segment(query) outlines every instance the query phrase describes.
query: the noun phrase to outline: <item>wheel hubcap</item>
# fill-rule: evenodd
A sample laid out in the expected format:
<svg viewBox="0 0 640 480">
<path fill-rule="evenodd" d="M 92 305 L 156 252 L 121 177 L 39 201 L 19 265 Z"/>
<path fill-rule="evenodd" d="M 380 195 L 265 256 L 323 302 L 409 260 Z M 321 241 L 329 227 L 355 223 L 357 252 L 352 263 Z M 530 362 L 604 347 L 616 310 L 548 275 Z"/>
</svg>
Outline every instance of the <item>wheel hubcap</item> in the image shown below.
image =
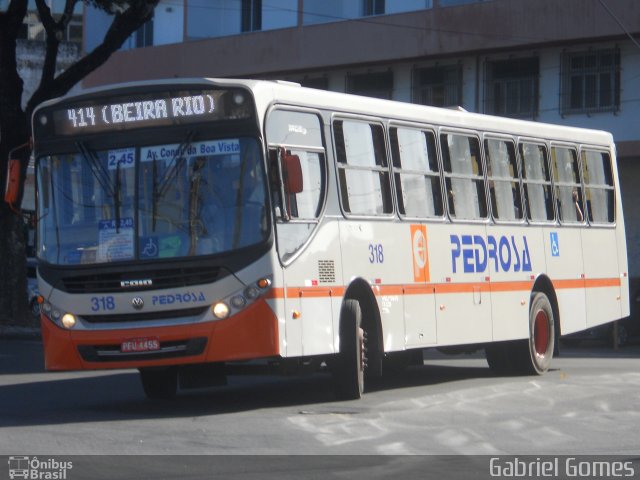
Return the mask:
<svg viewBox="0 0 640 480">
<path fill-rule="evenodd" d="M 546 355 L 548 347 L 549 337 L 549 319 L 546 313 L 542 309 L 536 313 L 534 325 L 534 345 L 536 353 L 540 356 Z"/>
</svg>

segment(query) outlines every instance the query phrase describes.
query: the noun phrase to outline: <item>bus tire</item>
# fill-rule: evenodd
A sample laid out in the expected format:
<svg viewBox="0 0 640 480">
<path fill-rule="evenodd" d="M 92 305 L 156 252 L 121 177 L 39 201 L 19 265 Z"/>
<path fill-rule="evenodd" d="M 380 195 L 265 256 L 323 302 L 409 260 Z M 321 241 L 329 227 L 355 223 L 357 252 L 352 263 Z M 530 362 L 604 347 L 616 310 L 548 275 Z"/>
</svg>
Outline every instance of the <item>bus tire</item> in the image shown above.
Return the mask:
<svg viewBox="0 0 640 480">
<path fill-rule="evenodd" d="M 178 372 L 176 368 L 157 368 L 139 369 L 140 377 L 144 392 L 149 399 L 169 399 L 174 397 L 177 393 L 178 379 Z"/>
<path fill-rule="evenodd" d="M 555 344 L 555 319 L 552 306 L 546 294 L 533 291 L 529 315 L 529 339 L 514 344 L 514 357 L 518 373 L 530 375 L 542 375 L 549 369 L 553 356 Z"/>
<path fill-rule="evenodd" d="M 346 299 L 341 306 L 339 340 L 339 351 L 337 361 L 334 365 L 333 372 L 335 391 L 338 398 L 344 400 L 360 399 L 364 390 L 364 332 L 361 326 L 362 318 L 361 308 L 358 300 Z"/>
</svg>

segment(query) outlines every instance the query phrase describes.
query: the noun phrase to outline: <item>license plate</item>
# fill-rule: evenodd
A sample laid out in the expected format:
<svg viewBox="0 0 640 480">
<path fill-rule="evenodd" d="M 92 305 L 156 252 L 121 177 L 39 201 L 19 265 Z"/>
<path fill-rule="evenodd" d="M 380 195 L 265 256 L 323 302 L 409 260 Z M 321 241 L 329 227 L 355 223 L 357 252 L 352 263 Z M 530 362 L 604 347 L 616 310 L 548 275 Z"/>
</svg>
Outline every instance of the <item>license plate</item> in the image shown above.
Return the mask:
<svg viewBox="0 0 640 480">
<path fill-rule="evenodd" d="M 142 352 L 155 351 L 160 349 L 160 343 L 158 337 L 147 337 L 141 338 L 129 339 L 122 342 L 121 347 L 121 353 Z"/>
</svg>

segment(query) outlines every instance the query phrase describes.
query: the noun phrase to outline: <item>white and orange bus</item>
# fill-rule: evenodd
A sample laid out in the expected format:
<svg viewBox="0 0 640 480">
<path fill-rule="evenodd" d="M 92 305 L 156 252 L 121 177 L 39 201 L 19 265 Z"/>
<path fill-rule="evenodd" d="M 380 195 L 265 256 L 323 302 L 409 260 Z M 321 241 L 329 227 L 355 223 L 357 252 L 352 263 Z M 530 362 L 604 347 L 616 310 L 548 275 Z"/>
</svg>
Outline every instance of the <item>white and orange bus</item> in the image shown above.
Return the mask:
<svg viewBox="0 0 640 480">
<path fill-rule="evenodd" d="M 217 382 L 234 362 L 329 366 L 340 398 L 360 398 L 368 378 L 381 375 L 387 358 L 409 356 L 428 347 L 485 348 L 489 367 L 499 372 L 542 374 L 548 369 L 559 337 L 629 315 L 626 245 L 613 139 L 609 133 L 468 113 L 304 88 L 287 82 L 199 79 L 122 84 L 47 102 L 34 111 L 33 126 L 37 188 L 39 281 L 46 368 L 50 370 L 138 368 L 148 397 L 171 397 L 179 389 Z"/>
</svg>

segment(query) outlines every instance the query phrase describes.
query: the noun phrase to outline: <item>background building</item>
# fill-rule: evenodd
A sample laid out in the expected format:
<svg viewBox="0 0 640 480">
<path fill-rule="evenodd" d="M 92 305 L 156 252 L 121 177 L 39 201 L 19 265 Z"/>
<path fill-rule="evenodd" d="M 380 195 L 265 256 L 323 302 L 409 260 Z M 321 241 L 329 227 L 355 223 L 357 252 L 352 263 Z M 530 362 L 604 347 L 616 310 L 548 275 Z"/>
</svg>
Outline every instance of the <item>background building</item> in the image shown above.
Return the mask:
<svg viewBox="0 0 640 480">
<path fill-rule="evenodd" d="M 24 88 L 22 100 L 24 106 L 39 84 L 45 57 L 45 30 L 39 18 L 34 0 L 28 0 L 28 10 L 21 29 L 18 35 L 17 46 L 17 55 L 18 71 L 24 82 Z M 72 18 L 63 34 L 58 56 L 57 72 L 63 71 L 78 59 L 82 49 L 83 37 L 83 4 L 79 3 L 75 8 Z M 64 12 L 65 0 L 44 0 L 51 10 L 54 17 L 60 16 Z M 10 0 L 0 0 L 0 11 L 6 11 Z"/>
<path fill-rule="evenodd" d="M 287 79 L 313 87 L 438 106 L 461 106 L 467 110 L 554 123 L 608 130 L 614 133 L 620 166 L 629 252 L 629 269 L 632 279 L 640 278 L 640 184 L 640 2 L 634 0 L 214 0 L 161 0 L 153 19 L 131 38 L 125 47 L 83 83 L 87 87 L 123 81 L 194 76 Z M 84 49 L 89 50 L 98 45 L 110 22 L 108 15 L 86 7 Z"/>
</svg>

